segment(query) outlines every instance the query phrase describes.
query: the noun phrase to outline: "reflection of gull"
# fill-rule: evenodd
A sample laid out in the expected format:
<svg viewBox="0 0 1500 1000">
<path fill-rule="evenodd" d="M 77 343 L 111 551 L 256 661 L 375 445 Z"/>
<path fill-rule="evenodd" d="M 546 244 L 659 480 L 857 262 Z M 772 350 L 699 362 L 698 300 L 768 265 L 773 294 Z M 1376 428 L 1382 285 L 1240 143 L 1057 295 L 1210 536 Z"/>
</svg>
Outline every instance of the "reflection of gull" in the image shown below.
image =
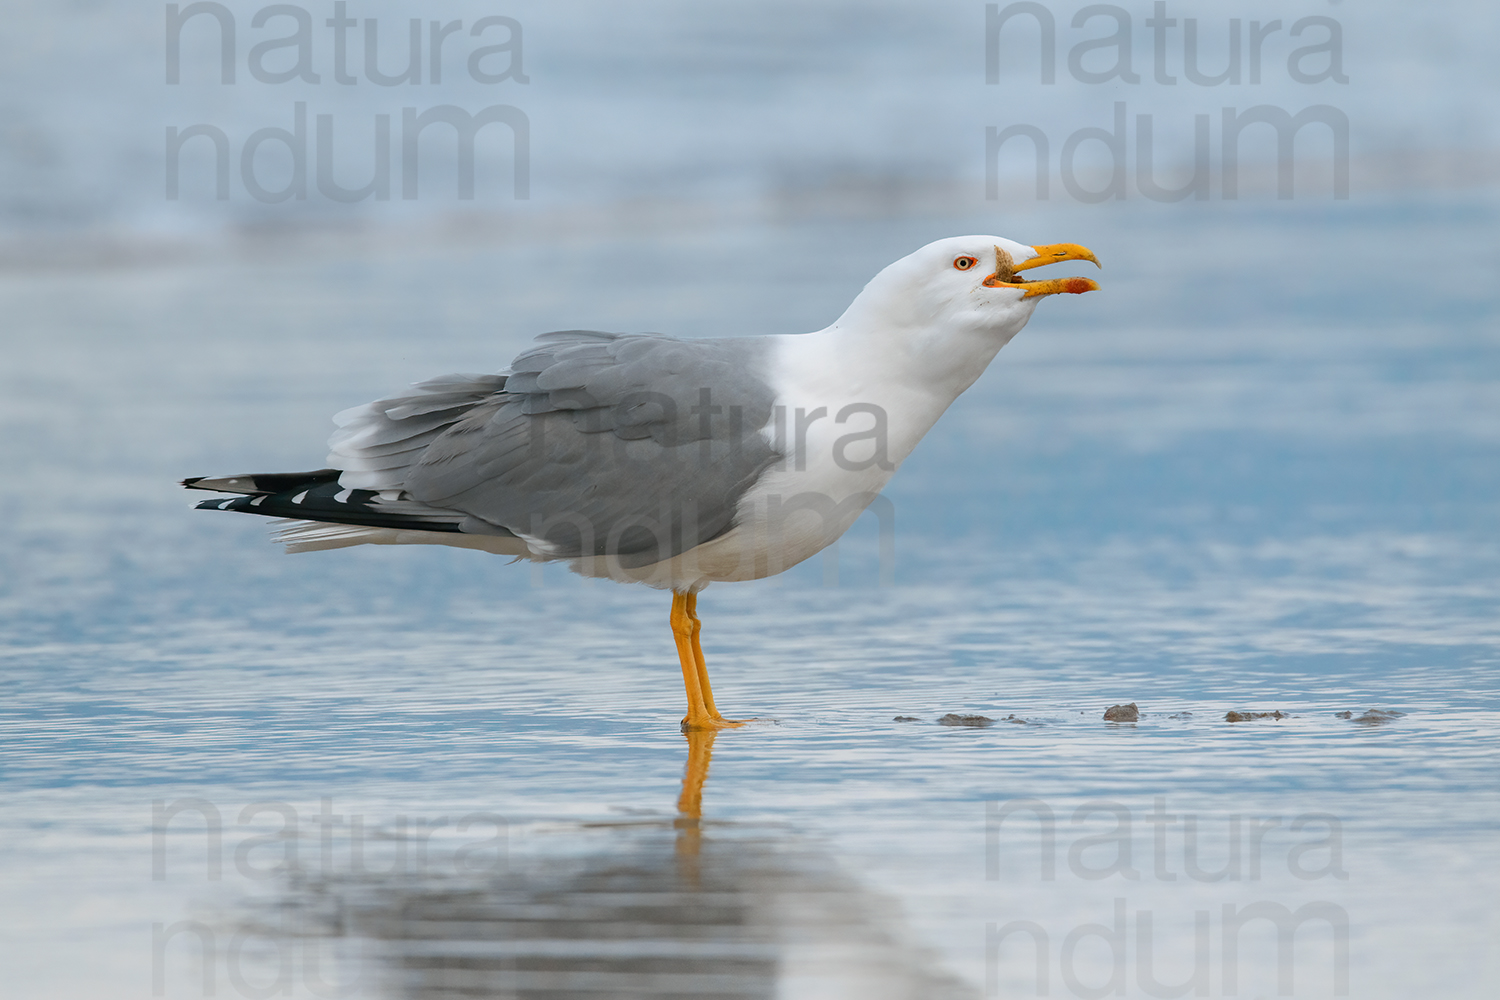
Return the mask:
<svg viewBox="0 0 1500 1000">
<path fill-rule="evenodd" d="M 1031 247 L 990 235 L 935 241 L 879 272 L 831 327 L 809 335 L 683 341 L 661 336 L 568 331 L 544 335 L 502 375 L 448 375 L 417 384 L 414 391 L 339 413 L 328 469 L 307 473 L 192 478 L 184 486 L 242 494 L 198 506 L 296 519 L 280 536 L 292 552 L 361 544 L 437 543 L 567 563 L 577 572 L 674 590 L 672 620 L 688 698 L 687 729 L 731 726 L 715 707 L 698 637 L 695 594 L 710 582 L 757 579 L 782 571 L 835 542 L 868 505 L 925 433 L 1027 321 L 1041 296 L 1095 289 L 1087 278 L 1026 281 L 1018 272 L 1066 259 L 1097 260 L 1074 243 Z"/>
<path fill-rule="evenodd" d="M 419 834 L 421 846 L 392 859 L 346 856 L 338 834 L 301 854 L 306 867 L 285 871 L 282 892 L 249 900 L 235 913 L 236 939 L 269 942 L 278 962 L 250 966 L 241 982 L 291 984 L 295 969 L 318 996 L 398 996 L 419 1000 L 473 997 L 551 1000 L 574 997 L 816 998 L 820 1000 L 975 1000 L 979 992 L 943 971 L 931 953 L 913 942 L 894 904 L 852 880 L 833 857 L 811 840 L 771 829 L 715 821 L 699 834 L 699 805 L 715 731 L 686 733 L 690 750 L 674 837 L 662 818 L 576 824 L 547 821 L 544 836 L 514 835 L 504 861 L 471 871 L 443 838 Z"/>
</svg>

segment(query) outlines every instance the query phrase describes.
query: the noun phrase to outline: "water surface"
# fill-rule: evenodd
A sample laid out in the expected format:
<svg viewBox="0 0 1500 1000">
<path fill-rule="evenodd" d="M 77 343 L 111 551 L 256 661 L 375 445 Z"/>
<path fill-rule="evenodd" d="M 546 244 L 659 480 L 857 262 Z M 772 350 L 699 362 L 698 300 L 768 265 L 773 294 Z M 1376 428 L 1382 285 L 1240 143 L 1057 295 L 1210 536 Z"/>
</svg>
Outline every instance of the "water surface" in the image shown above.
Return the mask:
<svg viewBox="0 0 1500 1000">
<path fill-rule="evenodd" d="M 1200 969 L 1209 995 L 1276 996 L 1282 974 L 1296 996 L 1481 997 L 1493 971 L 1497 734 L 1496 495 L 1500 356 L 1485 265 L 1496 253 L 1493 205 L 1363 203 L 1316 213 L 1263 206 L 1200 206 L 1191 217 L 1125 207 L 1022 217 L 1025 238 L 1082 240 L 1107 262 L 1100 295 L 1051 302 L 915 453 L 887 490 L 896 510 L 894 585 L 882 587 L 878 532 L 869 517 L 840 546 L 837 567 L 816 559 L 776 580 L 710 588 L 701 605 L 720 706 L 762 720 L 695 752 L 676 728 L 682 694 L 662 596 L 457 550 L 371 549 L 282 557 L 254 519 L 195 511 L 174 484 L 182 475 L 320 466 L 329 413 L 441 371 L 498 369 L 537 331 L 581 326 L 698 336 L 810 330 L 829 322 L 876 268 L 933 237 L 1006 224 L 1002 218 L 904 218 L 729 226 L 140 268 L 7 274 L 0 282 L 9 332 L 0 415 L 5 451 L 3 624 L 4 944 L 9 978 L 29 997 L 202 996 L 206 974 L 219 995 L 328 995 L 337 979 L 360 995 L 982 996 L 1036 995 L 1043 972 L 1054 995 L 1164 994 Z M 1393 291 L 1384 247 L 1427 237 L 1468 245 L 1450 296 Z M 1280 971 L 1272 922 L 1224 930 L 1263 903 L 1308 917 Z M 1247 282 L 1255 263 L 1289 244 L 1309 247 L 1315 262 Z M 1104 708 L 1133 701 L 1138 723 L 1105 723 Z M 1228 711 L 1280 711 L 1288 717 L 1228 724 Z M 947 713 L 986 715 L 989 727 L 939 725 Z M 1184 232 L 1218 253 L 1177 254 Z M 1374 725 L 1357 719 L 1371 707 L 1404 713 Z"/>
</svg>

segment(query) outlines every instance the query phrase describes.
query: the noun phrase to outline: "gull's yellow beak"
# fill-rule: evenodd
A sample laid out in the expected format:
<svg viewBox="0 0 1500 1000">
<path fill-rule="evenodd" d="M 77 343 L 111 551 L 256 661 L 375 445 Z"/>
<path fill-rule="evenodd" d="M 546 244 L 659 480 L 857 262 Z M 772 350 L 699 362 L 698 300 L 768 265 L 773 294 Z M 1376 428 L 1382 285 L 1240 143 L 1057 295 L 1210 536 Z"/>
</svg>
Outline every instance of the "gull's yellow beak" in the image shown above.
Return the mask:
<svg viewBox="0 0 1500 1000">
<path fill-rule="evenodd" d="M 1077 244 L 1061 243 L 1031 247 L 1038 256 L 1012 266 L 1012 271 L 1021 271 L 1065 260 L 1086 260 L 1100 266 L 1095 254 L 1087 248 Z"/>
<path fill-rule="evenodd" d="M 996 246 L 997 266 L 995 272 L 984 279 L 983 284 L 990 287 L 1011 287 L 1023 289 L 1025 298 L 1062 293 L 1078 294 L 1098 289 L 1099 285 L 1090 278 L 1067 278 L 1032 281 L 1015 278 L 1017 272 L 1066 260 L 1085 260 L 1095 263 L 1096 267 L 1102 267 L 1092 251 L 1080 245 L 1068 243 L 1033 246 L 1036 256 L 1017 264 L 1008 252 Z"/>
</svg>

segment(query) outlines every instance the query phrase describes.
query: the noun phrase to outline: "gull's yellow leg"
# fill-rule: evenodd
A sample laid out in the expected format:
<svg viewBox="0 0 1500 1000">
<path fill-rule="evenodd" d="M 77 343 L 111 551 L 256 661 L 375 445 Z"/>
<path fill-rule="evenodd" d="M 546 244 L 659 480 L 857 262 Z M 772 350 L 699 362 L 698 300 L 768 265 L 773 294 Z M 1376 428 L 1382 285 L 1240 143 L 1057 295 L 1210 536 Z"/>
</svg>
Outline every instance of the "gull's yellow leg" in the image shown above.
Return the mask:
<svg viewBox="0 0 1500 1000">
<path fill-rule="evenodd" d="M 710 718 L 703 700 L 697 669 L 697 662 L 691 647 L 692 623 L 686 612 L 687 594 L 674 590 L 670 620 L 682 670 L 689 712 L 682 722 L 683 730 L 703 728 L 700 724 Z"/>
<path fill-rule="evenodd" d="M 711 691 L 698 637 L 701 624 L 694 613 L 696 604 L 695 595 L 674 590 L 671 621 L 680 661 L 688 703 L 688 712 L 681 725 L 684 731 L 716 729 L 738 726 L 743 723 L 724 719 L 713 706 Z"/>
<path fill-rule="evenodd" d="M 696 670 L 705 706 L 710 715 L 716 720 L 725 721 L 715 705 L 705 661 L 700 642 L 701 622 L 696 613 L 696 593 L 688 593 L 686 596 L 685 611 L 691 622 L 691 648 L 696 664 Z"/>
</svg>

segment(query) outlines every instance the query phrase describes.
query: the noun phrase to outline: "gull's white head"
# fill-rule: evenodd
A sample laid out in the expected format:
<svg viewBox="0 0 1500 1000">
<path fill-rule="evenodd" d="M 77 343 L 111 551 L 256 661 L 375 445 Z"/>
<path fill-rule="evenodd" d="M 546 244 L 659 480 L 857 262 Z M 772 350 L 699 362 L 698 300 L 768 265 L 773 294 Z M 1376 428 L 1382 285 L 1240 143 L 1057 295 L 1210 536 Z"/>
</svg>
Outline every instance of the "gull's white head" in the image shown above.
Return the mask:
<svg viewBox="0 0 1500 1000">
<path fill-rule="evenodd" d="M 1063 293 L 1079 294 L 1099 287 L 1093 280 L 1081 277 L 1028 280 L 1021 274 L 1035 267 L 1070 260 L 1085 260 L 1100 266 L 1096 256 L 1084 246 L 1066 243 L 1030 246 L 997 236 L 975 235 L 949 238 L 933 242 L 884 268 L 871 280 L 836 325 L 871 326 L 908 333 L 981 333 L 1005 343 L 1023 327 L 1042 297 Z"/>
</svg>

